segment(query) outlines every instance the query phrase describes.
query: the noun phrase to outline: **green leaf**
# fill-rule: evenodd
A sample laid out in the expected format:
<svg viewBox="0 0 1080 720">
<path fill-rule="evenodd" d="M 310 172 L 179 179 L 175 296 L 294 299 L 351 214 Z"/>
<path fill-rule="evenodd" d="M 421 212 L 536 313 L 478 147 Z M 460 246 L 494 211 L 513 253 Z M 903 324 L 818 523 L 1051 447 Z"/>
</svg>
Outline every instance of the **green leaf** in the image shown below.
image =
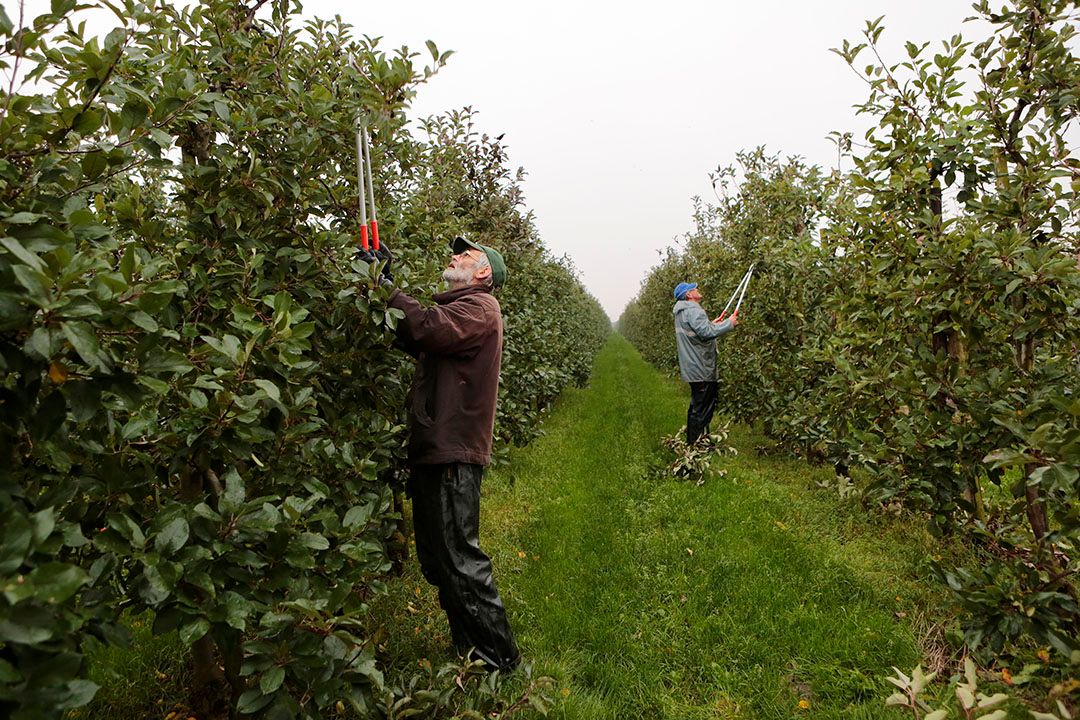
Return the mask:
<svg viewBox="0 0 1080 720">
<path fill-rule="evenodd" d="M 52 533 L 56 526 L 56 519 L 54 509 L 50 507 L 37 512 L 30 516 L 34 546 L 38 546 L 48 538 Z"/>
<path fill-rule="evenodd" d="M 147 375 L 143 375 L 138 378 L 138 382 L 148 388 L 157 395 L 164 395 L 168 394 L 171 388 L 170 384 L 164 381 Z"/>
<path fill-rule="evenodd" d="M 73 709 L 85 706 L 92 701 L 99 689 L 98 685 L 92 681 L 76 679 L 66 683 L 63 691 L 56 700 L 56 707 L 60 709 Z"/>
<path fill-rule="evenodd" d="M 179 630 L 179 634 L 182 641 L 189 646 L 202 637 L 209 631 L 211 626 L 208 620 L 200 617 L 181 626 Z"/>
<path fill-rule="evenodd" d="M 80 567 L 58 562 L 51 562 L 36 569 L 28 576 L 35 586 L 35 596 L 50 604 L 59 604 L 71 597 L 81 586 L 89 581 L 89 575 Z"/>
<path fill-rule="evenodd" d="M 130 285 L 132 280 L 135 263 L 135 246 L 130 244 L 126 248 L 121 260 L 119 270 Z"/>
<path fill-rule="evenodd" d="M 80 135 L 85 137 L 95 132 L 101 127 L 103 120 L 103 115 L 101 111 L 94 108 L 90 108 L 85 111 L 78 114 L 72 128 Z"/>
<path fill-rule="evenodd" d="M 240 359 L 240 344 L 239 339 L 229 333 L 222 338 L 218 338 L 211 336 L 203 336 L 202 339 L 209 345 L 220 353 L 224 355 L 235 363 L 239 363 Z"/>
<path fill-rule="evenodd" d="M 153 126 L 149 131 L 150 136 L 161 149 L 170 149 L 173 143 L 173 137 L 161 129 Z"/>
<path fill-rule="evenodd" d="M 140 365 L 140 370 L 144 373 L 160 374 L 165 373 L 186 373 L 195 368 L 181 353 L 160 348 L 156 348 L 150 352 Z"/>
<path fill-rule="evenodd" d="M 205 393 L 193 388 L 188 394 L 188 399 L 194 409 L 205 409 L 208 405 L 208 399 Z"/>
<path fill-rule="evenodd" d="M 324 550 L 329 549 L 330 545 L 329 541 L 323 536 L 319 534 L 309 532 L 305 532 L 300 535 L 298 539 L 300 544 L 304 547 L 316 550 Z"/>
<path fill-rule="evenodd" d="M 2 587 L 3 596 L 9 604 L 13 606 L 35 595 L 35 588 L 33 582 L 24 576 L 20 576 L 7 579 L 7 584 Z"/>
<path fill-rule="evenodd" d="M 281 686 L 285 676 L 285 671 L 283 667 L 275 666 L 261 675 L 259 686 L 262 693 L 268 695 L 273 693 L 278 690 Z"/>
<path fill-rule="evenodd" d="M 167 577 L 159 566 L 144 564 L 143 573 L 146 583 L 141 589 L 140 595 L 145 603 L 151 606 L 158 605 L 167 600 L 171 595 L 175 585 L 171 577 Z"/>
<path fill-rule="evenodd" d="M 90 420 L 101 410 L 101 399 L 102 387 L 96 383 L 87 381 L 67 382 L 61 389 L 67 400 L 67 404 L 74 420 L 80 423 Z"/>
<path fill-rule="evenodd" d="M 268 705 L 273 700 L 273 696 L 263 694 L 259 688 L 253 688 L 244 692 L 240 697 L 237 703 L 237 711 L 244 714 L 254 714 Z"/>
<path fill-rule="evenodd" d="M 160 329 L 156 320 L 146 313 L 140 310 L 135 310 L 128 316 L 132 323 L 149 332 L 156 332 Z"/>
<path fill-rule="evenodd" d="M 7 250 L 24 263 L 40 273 L 45 271 L 45 267 L 40 258 L 35 254 L 26 249 L 21 242 L 14 238 L 10 237 L 1 237 L 0 242 Z"/>
<path fill-rule="evenodd" d="M 3 219 L 6 224 L 32 224 L 45 217 L 43 215 L 24 211 L 15 213 Z"/>
<path fill-rule="evenodd" d="M 104 372 L 109 371 L 109 364 L 106 358 L 102 355 L 97 338 L 92 327 L 84 322 L 73 321 L 61 323 L 61 328 L 65 336 L 79 355 L 88 365 Z"/>
<path fill-rule="evenodd" d="M 45 287 L 51 284 L 48 277 L 26 265 L 16 265 L 12 267 L 12 271 L 20 285 L 25 288 L 34 302 L 43 307 L 50 303 L 50 296 Z"/>
<path fill-rule="evenodd" d="M 108 525 L 115 530 L 136 549 L 142 549 L 146 543 L 145 535 L 137 523 L 129 516 L 123 513 L 114 513 L 107 516 L 107 521 Z"/>
<path fill-rule="evenodd" d="M 345 528 L 351 530 L 355 529 L 367 523 L 370 518 L 372 510 L 372 506 L 370 505 L 354 506 L 347 511 L 343 523 Z"/>
<path fill-rule="evenodd" d="M 280 402 L 280 392 L 277 386 L 271 381 L 264 379 L 257 379 L 253 381 L 256 386 L 263 390 L 272 400 Z"/>
<path fill-rule="evenodd" d="M 222 510 L 226 512 L 234 512 L 242 506 L 245 498 L 245 488 L 243 480 L 235 468 L 230 468 L 223 479 L 224 483 L 224 491 L 222 495 Z"/>
<path fill-rule="evenodd" d="M 36 355 L 39 359 L 47 361 L 52 359 L 56 349 L 54 346 L 58 341 L 54 339 L 54 335 L 49 327 L 38 327 L 31 334 L 26 343 L 26 347 L 32 355 Z"/>
<path fill-rule="evenodd" d="M 157 536 L 155 540 L 155 547 L 158 552 L 163 555 L 172 555 L 187 543 L 189 536 L 189 529 L 188 522 L 182 517 L 173 520 L 166 525 Z"/>
<path fill-rule="evenodd" d="M 243 632 L 246 628 L 246 618 L 252 610 L 252 604 L 237 592 L 229 591 L 223 595 L 223 602 L 226 615 L 226 623 L 232 627 Z"/>
<path fill-rule="evenodd" d="M 0 641 L 4 641 L 19 644 L 32 645 L 44 642 L 53 638 L 56 633 L 54 628 L 20 622 L 18 616 L 12 620 L 6 620 L 0 623 Z"/>
</svg>

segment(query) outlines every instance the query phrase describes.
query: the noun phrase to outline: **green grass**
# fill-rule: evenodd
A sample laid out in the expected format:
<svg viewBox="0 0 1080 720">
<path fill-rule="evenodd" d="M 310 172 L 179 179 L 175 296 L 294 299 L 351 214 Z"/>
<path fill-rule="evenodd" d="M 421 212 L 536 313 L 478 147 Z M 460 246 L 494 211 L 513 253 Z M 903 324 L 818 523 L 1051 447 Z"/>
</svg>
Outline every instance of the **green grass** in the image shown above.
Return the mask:
<svg viewBox="0 0 1080 720">
<path fill-rule="evenodd" d="M 559 703 L 551 717 L 586 720 L 640 718 L 863 718 L 894 717 L 882 705 L 891 664 L 909 670 L 921 658 L 922 615 L 937 590 L 922 582 L 923 561 L 935 551 L 934 542 L 919 526 L 864 517 L 857 506 L 815 486 L 831 473 L 793 460 L 755 454 L 752 448 L 762 440 L 738 428 L 730 438 L 741 454 L 719 461 L 728 473 L 701 486 L 656 477 L 661 438 L 684 423 L 687 398 L 683 385 L 664 379 L 642 361 L 623 338 L 615 336 L 599 357 L 590 388 L 566 393 L 548 421 L 544 438 L 512 455 L 510 466 L 493 472 L 484 483 L 482 546 L 493 556 L 496 578 L 523 650 L 538 672 L 555 677 Z M 386 644 L 399 658 L 446 657 L 446 630 L 432 593 L 413 569 L 401 583 L 410 590 L 409 632 L 394 632 Z"/>
<path fill-rule="evenodd" d="M 182 720 L 190 715 L 186 712 L 190 686 L 187 650 L 176 631 L 154 637 L 151 626 L 152 615 L 148 613 L 140 616 L 125 616 L 124 620 L 132 635 L 130 648 L 93 643 L 87 650 L 87 663 L 90 679 L 99 685 L 100 689 L 90 705 L 67 713 L 68 720 L 102 718 L 117 720 L 141 718 L 161 718 L 173 713 Z"/>
</svg>

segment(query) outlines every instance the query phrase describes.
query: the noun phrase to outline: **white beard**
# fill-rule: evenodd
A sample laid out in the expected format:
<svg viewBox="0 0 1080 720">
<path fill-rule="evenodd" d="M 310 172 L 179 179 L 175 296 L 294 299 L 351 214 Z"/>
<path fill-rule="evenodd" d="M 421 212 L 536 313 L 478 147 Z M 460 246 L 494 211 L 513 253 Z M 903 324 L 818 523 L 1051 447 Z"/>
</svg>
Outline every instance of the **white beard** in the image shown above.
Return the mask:
<svg viewBox="0 0 1080 720">
<path fill-rule="evenodd" d="M 468 268 L 452 268 L 448 267 L 442 273 L 442 278 L 446 281 L 453 287 L 462 287 L 468 285 L 472 280 L 474 275 L 472 270 Z"/>
</svg>

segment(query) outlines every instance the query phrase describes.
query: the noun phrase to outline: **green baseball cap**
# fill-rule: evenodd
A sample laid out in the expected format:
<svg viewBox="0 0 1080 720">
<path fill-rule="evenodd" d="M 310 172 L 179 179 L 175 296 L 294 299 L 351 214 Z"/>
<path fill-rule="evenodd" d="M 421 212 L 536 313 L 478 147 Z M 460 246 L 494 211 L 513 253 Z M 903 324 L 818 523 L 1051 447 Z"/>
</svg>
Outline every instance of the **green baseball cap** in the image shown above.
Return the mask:
<svg viewBox="0 0 1080 720">
<path fill-rule="evenodd" d="M 455 238 L 451 246 L 454 253 L 459 254 L 464 252 L 468 249 L 474 249 L 482 251 L 486 256 L 492 269 L 491 277 L 495 287 L 501 287 L 505 282 L 507 272 L 505 262 L 501 254 L 493 248 L 473 242 L 460 236 Z"/>
</svg>

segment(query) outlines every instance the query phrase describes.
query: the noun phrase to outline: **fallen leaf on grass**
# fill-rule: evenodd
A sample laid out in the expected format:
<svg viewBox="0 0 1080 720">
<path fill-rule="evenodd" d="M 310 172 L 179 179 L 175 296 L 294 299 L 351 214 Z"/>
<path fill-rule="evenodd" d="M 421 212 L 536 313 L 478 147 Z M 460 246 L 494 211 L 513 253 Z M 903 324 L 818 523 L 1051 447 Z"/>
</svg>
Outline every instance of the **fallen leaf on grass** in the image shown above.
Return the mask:
<svg viewBox="0 0 1080 720">
<path fill-rule="evenodd" d="M 1080 690 L 1080 680 L 1071 679 L 1056 685 L 1051 690 L 1051 696 L 1056 697 L 1068 694 Z"/>
</svg>

